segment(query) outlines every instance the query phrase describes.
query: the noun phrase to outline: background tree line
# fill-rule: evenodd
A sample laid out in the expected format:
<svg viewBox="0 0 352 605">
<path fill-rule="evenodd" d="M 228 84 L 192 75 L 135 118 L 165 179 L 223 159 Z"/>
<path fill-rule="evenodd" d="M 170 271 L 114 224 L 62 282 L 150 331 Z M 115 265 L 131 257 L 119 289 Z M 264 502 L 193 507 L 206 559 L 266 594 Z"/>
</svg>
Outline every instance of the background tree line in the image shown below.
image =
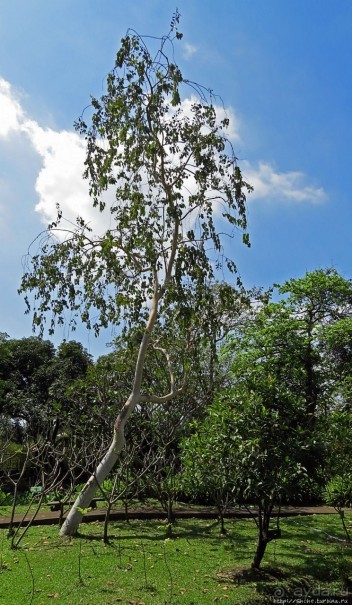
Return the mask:
<svg viewBox="0 0 352 605">
<path fill-rule="evenodd" d="M 126 447 L 120 463 L 99 491 L 111 507 L 118 497 L 124 500 L 127 512 L 129 498 L 157 498 L 166 511 L 169 523 L 173 523 L 173 505 L 176 499 L 217 505 L 223 532 L 226 507 L 231 503 L 257 505 L 258 545 L 254 566 L 259 566 L 268 542 L 280 534 L 269 527 L 274 507 L 283 504 L 330 502 L 341 509 L 350 503 L 352 490 L 351 406 L 352 370 L 352 283 L 332 269 L 309 272 L 303 279 L 293 279 L 254 300 L 239 297 L 236 307 L 218 306 L 224 332 L 218 337 L 202 341 L 194 348 L 187 389 L 177 399 L 163 403 L 143 403 L 130 422 Z M 129 339 L 120 337 L 113 345 L 111 352 L 94 361 L 78 341 L 63 342 L 56 350 L 50 341 L 32 337 L 16 340 L 3 333 L 0 343 L 0 397 L 2 465 L 1 471 L 2 491 L 26 490 L 35 483 L 46 484 L 48 489 L 74 490 L 89 474 L 108 443 L 110 428 L 116 413 L 115 401 L 125 401 L 134 371 L 134 358 L 141 336 L 136 332 Z M 145 389 L 168 389 L 170 377 L 167 359 L 157 346 L 145 365 Z M 183 347 L 182 333 L 174 333 L 173 350 Z"/>
<path fill-rule="evenodd" d="M 142 405 L 130 429 L 132 443 L 138 441 L 141 457 L 152 441 L 156 450 L 162 446 L 164 462 L 170 455 L 176 468 L 181 469 L 181 452 L 197 446 L 191 439 L 199 438 L 203 457 L 208 449 L 211 454 L 209 464 L 215 464 L 217 447 L 221 444 L 218 458 L 226 461 L 225 467 L 231 484 L 234 471 L 229 472 L 232 453 L 236 453 L 233 462 L 234 468 L 243 468 L 249 482 L 252 454 L 256 462 L 261 458 L 263 468 L 276 477 L 291 475 L 296 451 L 301 471 L 302 495 L 296 489 L 294 499 L 314 498 L 315 489 L 325 481 L 327 474 L 344 474 L 349 467 L 350 437 L 348 431 L 351 407 L 352 333 L 352 285 L 333 269 L 315 271 L 300 279 L 293 279 L 278 287 L 269 298 L 250 306 L 243 301 L 231 318 L 231 308 L 222 311 L 228 322 L 228 334 L 213 346 L 200 344 L 195 352 L 186 392 L 170 404 L 151 403 Z M 3 333 L 0 343 L 0 393 L 1 439 L 23 444 L 25 440 L 56 442 L 68 440 L 75 426 L 75 440 L 101 443 L 109 429 L 115 410 L 114 403 L 126 397 L 133 372 L 133 352 L 138 345 L 138 333 L 131 340 L 117 339 L 111 352 L 94 361 L 78 341 L 63 342 L 56 350 L 50 341 L 32 337 L 15 340 Z M 169 375 L 166 360 L 162 353 L 156 350 L 146 364 L 145 389 L 167 386 Z M 210 478 L 200 452 L 192 458 L 195 465 L 201 458 L 204 474 Z M 182 347 L 182 335 L 175 334 L 173 348 Z M 200 437 L 203 425 L 207 427 L 204 443 Z M 243 492 L 250 500 L 251 490 L 247 485 Z M 240 450 L 248 462 L 241 461 Z"/>
</svg>

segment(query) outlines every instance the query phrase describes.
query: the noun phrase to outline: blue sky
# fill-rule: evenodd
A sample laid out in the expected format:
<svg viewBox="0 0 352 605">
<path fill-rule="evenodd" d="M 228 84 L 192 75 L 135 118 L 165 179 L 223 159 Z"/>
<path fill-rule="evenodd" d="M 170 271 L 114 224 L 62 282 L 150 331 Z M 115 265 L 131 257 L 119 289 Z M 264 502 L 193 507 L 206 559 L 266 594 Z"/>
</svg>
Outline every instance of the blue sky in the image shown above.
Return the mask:
<svg viewBox="0 0 352 605">
<path fill-rule="evenodd" d="M 351 198 L 352 116 L 352 3 L 348 0 L 221 0 L 213 2 L 179 0 L 178 5 L 184 38 L 177 48 L 176 58 L 185 76 L 212 88 L 232 111 L 235 149 L 244 173 L 256 190 L 248 199 L 249 228 L 252 246 L 249 250 L 237 242 L 233 242 L 233 255 L 245 284 L 267 286 L 321 267 L 333 266 L 347 278 L 352 277 Z M 73 123 L 88 103 L 91 94 L 96 96 L 103 92 L 103 79 L 113 65 L 120 40 L 129 26 L 144 34 L 160 35 L 166 32 L 176 5 L 168 0 L 50 0 L 0 0 L 0 329 L 15 338 L 31 335 L 31 319 L 24 315 L 25 306 L 17 291 L 22 271 L 22 258 L 31 242 L 52 216 L 57 200 L 72 217 L 81 206 L 85 191 L 80 178 L 84 150 L 73 130 Z M 63 338 L 79 338 L 93 354 L 103 353 L 112 333 L 105 332 L 98 341 L 84 332 L 69 334 L 65 328 L 57 333 L 56 344 Z"/>
</svg>

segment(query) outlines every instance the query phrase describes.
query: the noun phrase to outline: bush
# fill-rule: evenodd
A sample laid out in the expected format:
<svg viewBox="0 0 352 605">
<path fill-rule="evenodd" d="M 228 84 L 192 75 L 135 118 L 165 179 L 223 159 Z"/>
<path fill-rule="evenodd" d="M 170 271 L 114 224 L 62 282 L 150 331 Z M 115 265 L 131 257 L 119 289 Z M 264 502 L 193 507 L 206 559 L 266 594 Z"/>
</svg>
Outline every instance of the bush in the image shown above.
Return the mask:
<svg viewBox="0 0 352 605">
<path fill-rule="evenodd" d="M 292 493 L 290 498 L 282 498 L 282 504 L 291 504 L 296 506 L 301 505 L 311 505 L 320 504 L 324 500 L 323 491 L 323 487 L 321 483 L 317 480 L 306 475 L 302 475 L 297 481 L 297 484 L 294 491 Z"/>
<path fill-rule="evenodd" d="M 0 447 L 2 451 L 2 455 L 1 466 L 2 470 L 10 472 L 17 471 L 21 470 L 25 459 L 25 452 L 22 445 L 15 442 L 7 442 L 5 443 L 0 441 Z"/>
<path fill-rule="evenodd" d="M 352 475 L 340 476 L 342 475 L 338 475 L 331 479 L 328 483 L 325 488 L 324 493 L 324 501 L 329 505 L 333 506 L 337 508 L 350 507 L 352 506 Z"/>
<path fill-rule="evenodd" d="M 8 493 L 6 493 L 0 489 L 0 506 L 6 506 L 12 504 L 12 495 Z"/>
</svg>

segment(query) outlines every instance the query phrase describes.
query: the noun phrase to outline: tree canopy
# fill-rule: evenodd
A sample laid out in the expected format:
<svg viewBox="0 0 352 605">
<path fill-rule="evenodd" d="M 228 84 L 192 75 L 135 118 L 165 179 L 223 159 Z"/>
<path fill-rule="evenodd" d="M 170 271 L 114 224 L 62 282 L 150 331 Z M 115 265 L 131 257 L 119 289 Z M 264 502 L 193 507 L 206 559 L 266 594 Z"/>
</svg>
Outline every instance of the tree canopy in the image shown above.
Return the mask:
<svg viewBox="0 0 352 605">
<path fill-rule="evenodd" d="M 243 178 L 230 141 L 226 135 L 229 120 L 219 100 L 208 90 L 184 78 L 174 59 L 174 42 L 182 37 L 178 30 L 179 14 L 175 13 L 169 34 L 161 38 L 159 48 L 147 48 L 145 40 L 130 29 L 122 40 L 113 69 L 107 77 L 106 92 L 101 99 L 92 98 L 91 107 L 93 112 L 89 125 L 84 115 L 75 125 L 87 142 L 86 169 L 84 175 L 89 181 L 91 202 L 100 212 L 109 214 L 109 227 L 100 235 L 80 216 L 75 227 L 65 223 L 60 211 L 41 241 L 39 253 L 29 258 L 31 266 L 23 278 L 21 291 L 34 292 L 33 323 L 42 329 L 51 313 L 50 332 L 65 319 L 65 311 L 69 310 L 71 325 L 75 325 L 77 317 L 96 332 L 109 324 L 120 325 L 126 330 L 145 325 L 153 299 L 158 305 L 158 316 L 166 322 L 172 309 L 172 324 L 193 325 L 207 314 L 195 314 L 195 308 L 212 308 L 206 299 L 215 297 L 207 286 L 214 278 L 214 259 L 218 270 L 224 263 L 230 271 L 235 271 L 234 262 L 225 257 L 219 231 L 230 227 L 229 234 L 240 228 L 247 244 L 245 194 L 250 188 Z"/>
<path fill-rule="evenodd" d="M 108 216 L 108 226 L 102 235 L 78 216 L 76 226 L 65 225 L 61 212 L 40 241 L 39 252 L 30 258 L 30 267 L 23 277 L 21 291 L 34 293 L 33 324 L 43 330 L 49 312 L 51 316 L 49 332 L 65 320 L 65 312 L 70 311 L 70 324 L 74 327 L 78 317 L 96 332 L 110 324 L 121 327 L 123 336 L 128 335 L 138 341 L 134 376 L 129 396 L 116 418 L 111 446 L 76 502 L 62 529 L 62 533 L 74 533 L 82 516 L 80 510 L 87 506 L 99 485 L 111 470 L 125 442 L 124 427 L 136 405 L 148 402 L 165 403 L 184 391 L 191 361 L 190 352 L 202 336 L 213 338 L 222 328 L 217 316 L 219 302 L 229 304 L 239 298 L 232 287 L 225 283 L 215 287 L 215 272 L 225 266 L 230 273 L 236 272 L 236 265 L 224 253 L 221 234 L 227 232 L 231 237 L 239 229 L 243 234 L 243 242 L 248 244 L 245 200 L 250 187 L 243 179 L 231 142 L 226 135 L 229 120 L 223 107 L 218 107 L 212 92 L 184 77 L 174 59 L 174 43 L 183 37 L 178 29 L 179 15 L 177 10 L 172 19 L 169 34 L 160 38 L 143 38 L 130 29 L 123 39 L 112 70 L 107 77 L 105 94 L 99 99 L 92 98 L 90 124 L 83 115 L 77 122 L 77 129 L 86 139 L 87 148 L 85 177 L 89 180 L 90 201 L 99 212 Z M 169 376 L 168 392 L 162 395 L 141 391 L 147 354 L 154 348 L 166 357 Z M 174 335 L 184 346 L 173 351 Z M 176 374 L 174 362 L 175 352 L 181 372 Z M 27 296 L 28 311 L 32 304 Z"/>
</svg>

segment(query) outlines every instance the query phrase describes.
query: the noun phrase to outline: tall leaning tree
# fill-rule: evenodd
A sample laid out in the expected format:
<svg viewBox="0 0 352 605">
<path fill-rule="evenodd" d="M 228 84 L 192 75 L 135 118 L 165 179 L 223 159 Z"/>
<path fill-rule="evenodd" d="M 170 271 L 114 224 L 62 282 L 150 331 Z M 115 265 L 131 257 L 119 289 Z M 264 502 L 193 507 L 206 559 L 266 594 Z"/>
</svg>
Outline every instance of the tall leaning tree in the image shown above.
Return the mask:
<svg viewBox="0 0 352 605">
<path fill-rule="evenodd" d="M 169 33 L 161 38 L 143 38 L 130 29 L 122 40 L 113 69 L 107 78 L 106 93 L 99 99 L 93 98 L 89 124 L 84 114 L 75 126 L 85 136 L 87 147 L 84 176 L 89 180 L 91 202 L 99 211 L 109 215 L 109 228 L 99 237 L 83 218 L 78 218 L 75 226 L 67 228 L 58 208 L 58 218 L 42 236 L 39 251 L 28 257 L 28 271 L 24 274 L 20 292 L 26 292 L 27 309 L 32 312 L 34 326 L 43 330 L 46 320 L 50 321 L 49 333 L 63 321 L 68 310 L 73 323 L 77 317 L 97 333 L 102 328 L 112 324 L 139 342 L 130 394 L 124 404 L 116 402 L 117 415 L 110 446 L 71 509 L 61 530 L 62 535 L 74 534 L 97 489 L 112 469 L 125 443 L 124 428 L 133 410 L 147 401 L 162 404 L 173 399 L 185 389 L 193 346 L 197 339 L 214 332 L 213 309 L 218 308 L 219 297 L 228 298 L 232 291 L 226 284 L 214 286 L 214 270 L 223 268 L 236 273 L 235 264 L 224 255 L 221 233 L 233 236 L 239 231 L 247 245 L 245 196 L 250 187 L 243 179 L 231 143 L 226 134 L 230 121 L 212 92 L 184 78 L 174 60 L 174 44 L 183 37 L 178 29 L 179 13 L 173 16 Z M 148 353 L 153 347 L 165 356 L 169 370 L 169 392 L 159 395 L 143 389 L 143 371 Z M 177 346 L 177 364 L 173 363 L 172 336 L 183 334 L 183 356 Z"/>
</svg>

